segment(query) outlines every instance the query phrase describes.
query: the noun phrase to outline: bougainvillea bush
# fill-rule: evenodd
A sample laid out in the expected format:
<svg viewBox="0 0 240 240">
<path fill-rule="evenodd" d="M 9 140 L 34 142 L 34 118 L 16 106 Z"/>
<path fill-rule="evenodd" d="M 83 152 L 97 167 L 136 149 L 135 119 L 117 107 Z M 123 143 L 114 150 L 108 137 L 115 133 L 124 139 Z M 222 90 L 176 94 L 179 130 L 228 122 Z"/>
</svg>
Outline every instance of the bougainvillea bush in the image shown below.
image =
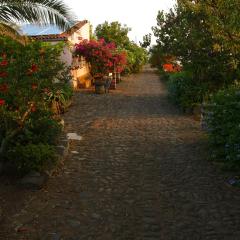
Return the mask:
<svg viewBox="0 0 240 240">
<path fill-rule="evenodd" d="M 108 73 L 116 71 L 121 72 L 123 71 L 126 64 L 126 52 L 118 50 L 115 45 L 114 43 L 106 43 L 103 38 L 99 40 L 85 40 L 75 46 L 75 54 L 79 56 L 83 56 L 90 65 L 91 67 L 91 73 L 93 77 L 99 76 L 101 77 L 108 74 Z"/>
<path fill-rule="evenodd" d="M 206 104 L 206 111 L 208 112 L 207 121 L 209 136 L 212 152 L 212 158 L 223 163 L 223 167 L 230 169 L 240 169 L 240 86 L 238 85 L 224 90 L 219 91 L 211 97 L 210 101 Z"/>
<path fill-rule="evenodd" d="M 54 118 L 47 100 L 50 93 L 56 89 L 56 80 L 62 81 L 60 72 L 64 70 L 64 66 L 59 59 L 60 54 L 62 50 L 62 46 L 56 45 L 50 45 L 38 42 L 31 42 L 24 46 L 10 39 L 1 37 L 0 40 L 0 158 L 2 162 L 13 165 L 21 172 L 25 172 L 33 170 L 41 171 L 54 160 L 53 144 L 60 129 L 58 122 Z M 35 148 L 41 149 L 36 153 Z"/>
</svg>

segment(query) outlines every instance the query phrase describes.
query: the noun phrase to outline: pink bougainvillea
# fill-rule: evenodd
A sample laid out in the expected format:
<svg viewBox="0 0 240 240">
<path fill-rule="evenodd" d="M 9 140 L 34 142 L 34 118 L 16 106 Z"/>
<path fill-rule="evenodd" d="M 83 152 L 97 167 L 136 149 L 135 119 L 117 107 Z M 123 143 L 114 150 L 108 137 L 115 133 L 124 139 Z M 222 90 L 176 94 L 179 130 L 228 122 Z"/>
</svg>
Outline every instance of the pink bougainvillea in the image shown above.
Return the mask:
<svg viewBox="0 0 240 240">
<path fill-rule="evenodd" d="M 99 76 L 103 76 L 111 72 L 117 71 L 121 72 L 126 64 L 126 53 L 124 52 L 118 51 L 115 44 L 113 43 L 107 43 L 103 40 L 105 39 L 101 39 L 97 41 L 95 40 L 91 40 L 89 41 L 85 40 L 75 46 L 75 51 L 76 55 L 83 56 L 86 60 L 86 61 L 90 63 L 91 67 L 91 72 L 94 77 Z"/>
</svg>

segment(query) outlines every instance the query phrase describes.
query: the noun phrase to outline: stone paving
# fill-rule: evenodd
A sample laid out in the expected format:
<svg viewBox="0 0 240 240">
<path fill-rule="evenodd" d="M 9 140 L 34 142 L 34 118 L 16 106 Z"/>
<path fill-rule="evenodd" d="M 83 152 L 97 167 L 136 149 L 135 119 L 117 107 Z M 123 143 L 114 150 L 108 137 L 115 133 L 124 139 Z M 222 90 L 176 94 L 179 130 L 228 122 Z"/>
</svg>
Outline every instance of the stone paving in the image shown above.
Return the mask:
<svg viewBox="0 0 240 240">
<path fill-rule="evenodd" d="M 145 69 L 144 73 L 136 74 L 124 79 L 116 91 L 112 91 L 106 95 L 96 95 L 88 91 L 82 91 L 75 94 L 73 106 L 65 116 L 66 128 L 66 133 L 76 133 L 82 140 L 72 140 L 70 146 L 70 153 L 61 171 L 49 181 L 47 186 L 40 191 L 29 193 L 24 192 L 14 209 L 8 208 L 9 212 L 0 226 L 0 240 L 129 240 L 240 240 L 240 191 L 225 184 L 227 174 L 220 172 L 217 168 L 207 161 L 206 138 L 200 128 L 200 124 L 191 117 L 185 115 L 180 112 L 168 102 L 164 85 L 152 71 Z M 18 190 L 14 198 L 21 195 Z"/>
</svg>

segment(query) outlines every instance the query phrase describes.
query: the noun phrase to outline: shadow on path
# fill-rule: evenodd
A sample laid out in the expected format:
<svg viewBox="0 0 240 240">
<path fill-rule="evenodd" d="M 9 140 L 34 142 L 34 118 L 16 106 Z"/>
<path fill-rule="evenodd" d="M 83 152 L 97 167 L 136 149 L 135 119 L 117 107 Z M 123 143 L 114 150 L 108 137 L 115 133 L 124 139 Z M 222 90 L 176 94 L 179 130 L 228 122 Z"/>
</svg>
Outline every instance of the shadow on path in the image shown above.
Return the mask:
<svg viewBox="0 0 240 240">
<path fill-rule="evenodd" d="M 2 224 L 0 239 L 59 240 L 161 240 L 177 240 L 218 239 L 235 240 L 240 239 L 240 192 L 224 184 L 227 175 L 220 172 L 207 161 L 206 138 L 200 128 L 199 123 L 195 121 L 189 116 L 185 116 L 168 102 L 166 91 L 164 86 L 152 70 L 147 69 L 142 73 L 133 75 L 124 79 L 116 91 L 106 95 L 98 95 L 81 92 L 76 93 L 74 97 L 74 104 L 70 110 L 65 116 L 66 132 L 75 132 L 83 137 L 81 141 L 72 141 L 68 158 L 61 173 L 51 179 L 45 189 L 35 193 L 21 192 L 13 187 L 0 185 L 1 200 L 10 212 L 4 211 L 5 218 Z M 11 204 L 12 210 L 7 202 L 10 193 L 15 194 L 16 198 Z M 25 232 L 15 233 L 14 228 L 20 225 L 24 226 Z M 25 200 L 20 200 L 21 204 L 16 201 L 18 197 Z"/>
</svg>

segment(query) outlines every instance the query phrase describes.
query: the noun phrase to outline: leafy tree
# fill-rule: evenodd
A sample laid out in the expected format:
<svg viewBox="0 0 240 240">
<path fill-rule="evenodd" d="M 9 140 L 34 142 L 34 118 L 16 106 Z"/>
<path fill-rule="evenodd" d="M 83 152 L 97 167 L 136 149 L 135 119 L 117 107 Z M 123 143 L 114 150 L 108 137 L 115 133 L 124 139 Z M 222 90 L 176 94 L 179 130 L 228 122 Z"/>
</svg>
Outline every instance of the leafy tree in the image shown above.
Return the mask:
<svg viewBox="0 0 240 240">
<path fill-rule="evenodd" d="M 197 1 L 179 0 L 177 5 L 169 13 L 159 12 L 157 19 L 157 26 L 153 28 L 154 35 L 157 37 L 157 47 L 158 51 L 155 50 L 154 54 L 169 55 L 175 56 L 179 60 L 181 61 L 185 69 L 192 72 L 196 82 L 209 82 L 212 88 L 218 88 L 232 82 L 238 77 L 237 68 L 239 56 L 239 43 L 237 38 L 235 38 L 237 25 L 233 28 L 232 26 L 235 19 L 236 11 L 230 12 L 229 8 L 223 9 L 225 5 L 221 0 L 213 1 Z M 224 12 L 234 16 L 225 18 L 226 22 L 221 21 L 221 13 L 220 8 Z M 215 9 L 212 7 L 214 2 L 216 3 Z M 229 34 L 228 35 L 224 29 L 228 29 Z M 219 20 L 222 23 L 221 30 Z M 229 0 L 232 4 L 233 7 L 234 2 Z M 216 8 L 217 13 L 213 14 Z M 208 6 L 210 2 L 212 5 Z"/>
<path fill-rule="evenodd" d="M 141 47 L 144 48 L 146 48 L 150 46 L 151 44 L 151 38 L 152 34 L 150 33 L 143 36 L 143 42 L 139 42 Z"/>
<path fill-rule="evenodd" d="M 14 26 L 16 26 L 15 23 L 21 21 L 40 24 L 46 25 L 47 24 L 53 24 L 58 26 L 65 31 L 71 24 L 74 20 L 71 13 L 69 8 L 66 6 L 62 0 L 4 0 L 0 0 L 0 34 L 10 36 L 14 38 L 19 37 L 17 30 Z"/>
<path fill-rule="evenodd" d="M 93 25 L 90 25 L 90 39 L 93 40 L 97 40 L 97 38 L 93 30 Z"/>
<path fill-rule="evenodd" d="M 103 38 L 108 43 L 113 42 L 119 47 L 124 48 L 130 41 L 128 35 L 128 34 L 131 29 L 126 26 L 127 25 L 122 26 L 121 23 L 117 22 L 118 21 L 109 23 L 106 21 L 102 24 L 100 24 L 96 27 L 95 34 L 96 35 L 98 39 Z"/>
<path fill-rule="evenodd" d="M 147 53 L 146 49 L 143 48 L 138 46 L 138 45 L 133 42 L 131 42 L 126 48 L 127 55 L 128 65 L 125 71 L 127 73 L 135 73 L 139 72 L 142 68 L 147 62 Z"/>
<path fill-rule="evenodd" d="M 230 57 L 229 60 L 230 67 L 236 69 L 239 64 L 240 40 L 240 23 L 239 18 L 240 6 L 240 2 L 233 0 L 210 0 L 193 2 L 182 0 L 189 9 L 191 11 L 197 12 L 201 11 L 205 13 L 205 21 L 207 26 L 211 33 L 211 35 L 215 42 L 214 47 L 215 51 L 222 52 L 227 52 L 229 53 L 228 57 Z"/>
<path fill-rule="evenodd" d="M 127 66 L 125 70 L 125 73 L 137 72 L 141 70 L 142 66 L 146 63 L 147 59 L 147 54 L 146 50 L 141 47 L 140 47 L 129 39 L 128 34 L 131 29 L 126 26 L 127 25 L 122 26 L 121 23 L 117 22 L 107 23 L 109 22 L 104 22 L 103 24 L 99 24 L 96 28 L 95 33 L 98 39 L 102 38 L 108 43 L 114 42 L 116 45 L 119 51 L 125 51 L 127 54 Z"/>
</svg>

